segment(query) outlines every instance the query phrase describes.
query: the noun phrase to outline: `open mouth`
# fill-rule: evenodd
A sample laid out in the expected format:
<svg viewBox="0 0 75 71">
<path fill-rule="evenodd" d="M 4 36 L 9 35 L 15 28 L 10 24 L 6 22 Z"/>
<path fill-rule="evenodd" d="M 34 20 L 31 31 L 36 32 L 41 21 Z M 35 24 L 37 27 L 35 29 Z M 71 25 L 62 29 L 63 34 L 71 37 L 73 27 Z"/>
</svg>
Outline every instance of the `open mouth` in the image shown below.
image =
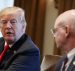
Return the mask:
<svg viewBox="0 0 75 71">
<path fill-rule="evenodd" d="M 12 32 L 8 32 L 5 34 L 9 35 L 13 35 L 13 33 Z"/>
</svg>

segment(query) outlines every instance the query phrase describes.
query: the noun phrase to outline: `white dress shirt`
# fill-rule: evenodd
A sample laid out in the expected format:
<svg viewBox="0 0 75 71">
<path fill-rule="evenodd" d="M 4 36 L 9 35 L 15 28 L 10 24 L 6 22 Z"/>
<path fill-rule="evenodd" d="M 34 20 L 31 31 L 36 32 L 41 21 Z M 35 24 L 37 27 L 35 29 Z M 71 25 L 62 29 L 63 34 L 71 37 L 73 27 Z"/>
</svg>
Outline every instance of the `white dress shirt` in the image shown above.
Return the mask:
<svg viewBox="0 0 75 71">
<path fill-rule="evenodd" d="M 65 66 L 66 66 L 66 67 L 65 71 L 67 71 L 68 68 L 71 62 L 75 55 L 75 48 L 71 50 L 67 55 L 68 61 Z M 64 63 L 65 62 L 63 62 L 61 70 L 62 71 L 62 70 Z"/>
</svg>

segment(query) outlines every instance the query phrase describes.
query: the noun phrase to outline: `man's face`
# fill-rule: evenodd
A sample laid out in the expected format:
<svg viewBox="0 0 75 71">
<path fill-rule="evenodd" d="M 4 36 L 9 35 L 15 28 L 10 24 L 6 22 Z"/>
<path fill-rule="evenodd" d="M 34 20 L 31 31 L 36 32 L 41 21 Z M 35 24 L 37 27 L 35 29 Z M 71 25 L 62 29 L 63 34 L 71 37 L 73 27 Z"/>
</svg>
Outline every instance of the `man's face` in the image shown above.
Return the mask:
<svg viewBox="0 0 75 71">
<path fill-rule="evenodd" d="M 7 42 L 11 44 L 12 43 L 13 43 L 20 38 L 20 36 L 23 32 L 23 25 L 19 19 L 17 18 L 19 17 L 13 14 L 7 14 L 2 16 L 1 15 L 0 21 L 1 31 L 4 38 Z"/>
<path fill-rule="evenodd" d="M 63 47 L 66 43 L 66 34 L 65 36 L 66 32 L 65 27 L 63 26 L 61 26 L 57 23 L 55 23 L 54 28 L 54 37 L 57 47 Z"/>
</svg>

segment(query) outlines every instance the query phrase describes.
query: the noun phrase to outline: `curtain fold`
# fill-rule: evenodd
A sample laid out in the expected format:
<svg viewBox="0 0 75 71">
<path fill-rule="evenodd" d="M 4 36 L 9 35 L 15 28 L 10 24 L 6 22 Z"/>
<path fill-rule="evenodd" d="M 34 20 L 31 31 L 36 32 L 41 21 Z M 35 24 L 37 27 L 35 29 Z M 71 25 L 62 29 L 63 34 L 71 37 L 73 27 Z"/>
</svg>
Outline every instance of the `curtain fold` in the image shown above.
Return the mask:
<svg viewBox="0 0 75 71">
<path fill-rule="evenodd" d="M 42 59 L 42 55 L 43 51 L 42 53 L 43 48 L 43 44 L 44 30 L 44 25 L 45 11 L 45 5 L 46 1 L 45 3 L 46 0 L 15 0 L 14 4 L 15 2 L 15 4 L 13 5 L 18 6 L 24 9 L 26 13 L 27 29 L 26 32 L 27 33 L 31 36 L 32 39 L 35 43 L 40 49 L 41 57 Z"/>
</svg>

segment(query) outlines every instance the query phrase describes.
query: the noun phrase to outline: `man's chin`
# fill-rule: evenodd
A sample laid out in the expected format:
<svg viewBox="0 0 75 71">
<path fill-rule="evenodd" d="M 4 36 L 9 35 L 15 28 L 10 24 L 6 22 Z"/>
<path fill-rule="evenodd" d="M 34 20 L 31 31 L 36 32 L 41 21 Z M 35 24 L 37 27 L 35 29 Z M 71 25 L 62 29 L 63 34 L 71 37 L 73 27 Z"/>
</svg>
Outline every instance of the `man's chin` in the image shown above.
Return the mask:
<svg viewBox="0 0 75 71">
<path fill-rule="evenodd" d="M 6 42 L 11 43 L 15 42 L 14 41 L 14 38 L 5 38 Z"/>
</svg>

